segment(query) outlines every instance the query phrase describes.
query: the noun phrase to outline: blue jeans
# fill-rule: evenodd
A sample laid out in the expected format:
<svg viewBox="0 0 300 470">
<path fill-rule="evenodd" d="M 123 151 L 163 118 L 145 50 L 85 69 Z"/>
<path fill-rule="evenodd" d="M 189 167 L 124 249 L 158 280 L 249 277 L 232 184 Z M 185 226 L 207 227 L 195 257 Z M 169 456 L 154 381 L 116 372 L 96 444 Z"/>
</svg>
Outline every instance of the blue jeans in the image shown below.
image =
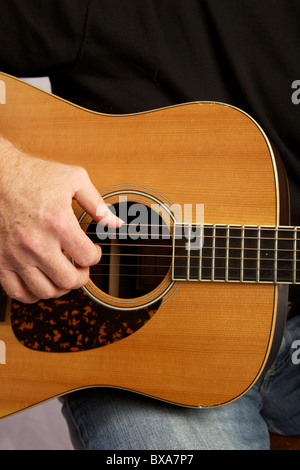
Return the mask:
<svg viewBox="0 0 300 470">
<path fill-rule="evenodd" d="M 72 393 L 63 398 L 63 414 L 67 421 L 75 449 L 135 450 L 216 450 L 269 449 L 269 431 L 289 435 L 300 435 L 300 364 L 295 364 L 291 357 L 295 351 L 291 346 L 294 340 L 300 340 L 300 314 L 287 322 L 284 338 L 277 358 L 271 368 L 252 388 L 248 393 L 234 402 L 218 408 L 200 410 L 178 407 L 136 394 L 116 389 L 97 388 L 84 390 Z"/>
</svg>

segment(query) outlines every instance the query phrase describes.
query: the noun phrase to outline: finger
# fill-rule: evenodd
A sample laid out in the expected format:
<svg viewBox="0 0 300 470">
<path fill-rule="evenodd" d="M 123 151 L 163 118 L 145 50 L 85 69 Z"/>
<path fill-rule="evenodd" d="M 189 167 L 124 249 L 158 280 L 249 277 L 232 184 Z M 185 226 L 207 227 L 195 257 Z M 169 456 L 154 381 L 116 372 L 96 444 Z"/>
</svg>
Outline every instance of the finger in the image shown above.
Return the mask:
<svg viewBox="0 0 300 470">
<path fill-rule="evenodd" d="M 119 228 L 124 222 L 124 221 L 115 215 L 112 211 L 115 207 L 108 207 L 107 205 L 102 198 L 101 198 L 97 207 L 96 214 L 96 220 L 101 223 L 101 225 L 110 227 L 111 228 Z"/>
<path fill-rule="evenodd" d="M 77 219 L 75 215 L 72 213 L 66 226 L 67 227 L 64 231 L 60 233 L 60 239 L 61 249 L 65 251 L 76 263 L 78 265 L 82 267 L 88 267 L 96 264 L 100 261 L 101 255 L 101 248 L 90 240 L 86 234 L 81 228 Z"/>
<path fill-rule="evenodd" d="M 62 288 L 58 286 L 43 272 L 39 268 L 32 266 L 27 266 L 22 270 L 20 271 L 19 275 L 23 280 L 27 288 L 33 295 L 39 299 L 47 299 L 60 297 L 68 293 L 71 289 Z"/>
<path fill-rule="evenodd" d="M 89 277 L 89 268 L 87 267 L 76 266 L 70 262 L 68 258 L 60 251 L 57 255 L 51 258 L 43 260 L 43 262 L 40 262 L 40 268 L 51 281 L 58 287 L 64 290 L 68 291 L 79 288 L 83 286 L 88 283 Z"/>
<path fill-rule="evenodd" d="M 87 213 L 91 215 L 94 220 L 98 221 L 113 228 L 119 227 L 122 225 L 123 221 L 114 214 L 109 208 L 95 187 L 92 183 L 87 173 L 84 170 L 84 177 L 80 181 L 80 186 L 77 187 L 75 192 L 74 197 L 80 205 Z"/>
<path fill-rule="evenodd" d="M 32 303 L 36 302 L 40 299 L 31 292 L 28 289 L 25 283 L 17 273 L 13 271 L 6 271 L 0 273 L 0 281 L 3 288 L 7 295 L 13 299 L 25 303 Z"/>
</svg>

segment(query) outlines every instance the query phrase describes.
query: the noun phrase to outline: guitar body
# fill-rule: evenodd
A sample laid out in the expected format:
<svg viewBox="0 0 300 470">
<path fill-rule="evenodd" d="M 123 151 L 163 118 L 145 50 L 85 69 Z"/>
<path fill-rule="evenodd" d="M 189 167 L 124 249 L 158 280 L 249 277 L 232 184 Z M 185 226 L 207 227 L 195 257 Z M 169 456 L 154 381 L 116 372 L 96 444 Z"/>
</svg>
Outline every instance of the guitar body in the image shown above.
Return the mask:
<svg viewBox="0 0 300 470">
<path fill-rule="evenodd" d="M 0 323 L 0 340 L 5 344 L 6 364 L 0 364 L 0 417 L 6 416 L 46 400 L 84 387 L 103 386 L 123 388 L 181 405 L 193 407 L 211 407 L 228 403 L 243 395 L 256 381 L 280 342 L 286 306 L 286 288 L 271 284 L 211 282 L 170 282 L 169 272 L 159 284 L 140 296 L 120 300 L 113 294 L 107 294 L 107 307 L 100 301 L 79 290 L 59 300 L 40 302 L 32 306 L 10 301 Z M 111 116 L 85 110 L 12 77 L 0 73 L 0 79 L 6 84 L 6 104 L 0 105 L 0 128 L 3 135 L 30 155 L 85 167 L 92 181 L 110 205 L 120 196 L 149 206 L 152 200 L 167 205 L 204 205 L 204 223 L 216 224 L 279 225 L 281 204 L 279 177 L 272 148 L 258 125 L 247 115 L 238 109 L 218 103 L 192 103 L 135 115 Z M 188 214 L 183 222 L 194 222 L 194 214 Z M 74 211 L 80 213 L 80 209 L 74 205 Z"/>
</svg>

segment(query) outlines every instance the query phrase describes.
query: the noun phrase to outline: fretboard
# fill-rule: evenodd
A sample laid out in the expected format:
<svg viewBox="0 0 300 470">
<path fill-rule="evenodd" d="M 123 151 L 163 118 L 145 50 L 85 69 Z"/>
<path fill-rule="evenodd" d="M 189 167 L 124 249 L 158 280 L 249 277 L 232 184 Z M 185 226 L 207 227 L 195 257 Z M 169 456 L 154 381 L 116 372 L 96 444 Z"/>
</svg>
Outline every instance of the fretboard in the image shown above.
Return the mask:
<svg viewBox="0 0 300 470">
<path fill-rule="evenodd" d="M 300 227 L 289 227 L 217 225 L 174 224 L 173 248 L 173 280 L 244 282 L 258 282 L 295 284 L 300 282 Z"/>
</svg>

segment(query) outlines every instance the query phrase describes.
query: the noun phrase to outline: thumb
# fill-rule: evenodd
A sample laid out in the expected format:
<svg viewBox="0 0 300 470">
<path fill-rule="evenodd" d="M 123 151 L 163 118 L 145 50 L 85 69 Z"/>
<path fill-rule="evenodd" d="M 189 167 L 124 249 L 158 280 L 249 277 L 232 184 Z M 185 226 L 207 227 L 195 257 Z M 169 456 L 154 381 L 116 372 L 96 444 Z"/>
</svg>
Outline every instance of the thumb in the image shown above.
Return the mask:
<svg viewBox="0 0 300 470">
<path fill-rule="evenodd" d="M 87 173 L 85 171 L 86 177 L 81 179 L 81 183 L 79 188 L 75 192 L 73 197 L 79 204 L 95 221 L 99 221 L 103 226 L 106 225 L 112 228 L 117 228 L 121 226 L 124 222 L 118 217 L 117 217 L 113 211 L 113 206 L 111 211 L 110 209 L 101 196 L 98 191 L 92 183 Z"/>
</svg>

